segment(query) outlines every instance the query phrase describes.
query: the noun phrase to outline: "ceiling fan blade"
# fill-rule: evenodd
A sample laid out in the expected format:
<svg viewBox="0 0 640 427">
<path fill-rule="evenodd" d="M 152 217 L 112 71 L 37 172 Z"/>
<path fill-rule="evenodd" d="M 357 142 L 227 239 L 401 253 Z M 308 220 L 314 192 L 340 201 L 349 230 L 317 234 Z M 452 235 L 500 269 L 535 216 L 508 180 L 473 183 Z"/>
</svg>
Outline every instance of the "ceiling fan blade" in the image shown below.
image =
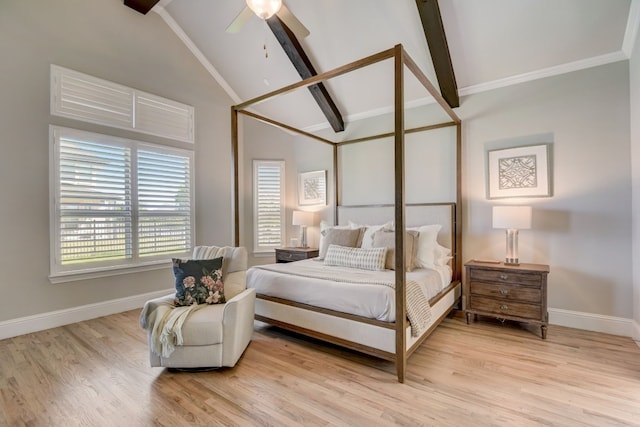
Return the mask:
<svg viewBox="0 0 640 427">
<path fill-rule="evenodd" d="M 252 10 L 248 7 L 245 7 L 228 26 L 225 31 L 232 34 L 237 33 L 241 30 L 248 21 L 254 14 Z"/>
<path fill-rule="evenodd" d="M 296 36 L 298 39 L 302 39 L 306 37 L 310 34 L 309 30 L 296 18 L 283 3 L 281 7 L 277 14 L 277 15 L 285 24 Z"/>
</svg>

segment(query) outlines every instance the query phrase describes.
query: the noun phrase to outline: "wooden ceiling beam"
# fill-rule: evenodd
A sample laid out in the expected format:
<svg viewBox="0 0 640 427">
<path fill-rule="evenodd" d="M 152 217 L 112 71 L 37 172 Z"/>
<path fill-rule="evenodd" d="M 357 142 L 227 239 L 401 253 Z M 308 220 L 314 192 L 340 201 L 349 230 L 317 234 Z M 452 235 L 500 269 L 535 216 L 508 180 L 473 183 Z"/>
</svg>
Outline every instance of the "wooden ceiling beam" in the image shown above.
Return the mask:
<svg viewBox="0 0 640 427">
<path fill-rule="evenodd" d="M 147 14 L 160 0 L 124 0 L 124 5 L 129 7 L 133 9 L 142 14 Z"/>
<path fill-rule="evenodd" d="M 303 80 L 318 75 L 307 55 L 294 34 L 282 21 L 277 15 L 273 15 L 271 18 L 267 19 L 267 23 L 285 52 Z M 344 131 L 344 122 L 341 114 L 327 90 L 324 84 L 320 83 L 307 87 L 335 132 Z"/>
<path fill-rule="evenodd" d="M 437 0 L 416 0 L 418 10 L 429 49 L 442 96 L 451 108 L 459 107 L 459 99 L 458 90 L 444 28 Z"/>
</svg>

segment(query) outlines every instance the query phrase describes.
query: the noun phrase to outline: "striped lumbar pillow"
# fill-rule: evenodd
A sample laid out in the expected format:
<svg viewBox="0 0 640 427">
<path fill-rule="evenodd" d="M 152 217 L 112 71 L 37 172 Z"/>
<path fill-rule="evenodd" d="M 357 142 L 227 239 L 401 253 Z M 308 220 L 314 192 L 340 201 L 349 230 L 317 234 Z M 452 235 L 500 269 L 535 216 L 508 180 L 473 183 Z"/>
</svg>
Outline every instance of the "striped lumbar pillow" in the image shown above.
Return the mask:
<svg viewBox="0 0 640 427">
<path fill-rule="evenodd" d="M 368 270 L 379 271 L 385 269 L 385 258 L 387 249 L 385 247 L 371 248 L 359 248 L 347 247 L 331 244 L 328 248 L 324 261 L 325 265 L 336 266 L 341 266 Z"/>
</svg>

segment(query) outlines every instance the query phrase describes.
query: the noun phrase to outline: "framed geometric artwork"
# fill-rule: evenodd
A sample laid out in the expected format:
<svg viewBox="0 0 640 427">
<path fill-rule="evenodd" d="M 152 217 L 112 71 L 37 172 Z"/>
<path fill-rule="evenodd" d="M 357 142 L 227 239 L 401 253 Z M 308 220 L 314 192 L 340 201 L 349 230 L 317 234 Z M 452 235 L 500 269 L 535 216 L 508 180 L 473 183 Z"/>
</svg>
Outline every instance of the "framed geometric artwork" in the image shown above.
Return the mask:
<svg viewBox="0 0 640 427">
<path fill-rule="evenodd" d="M 326 205 L 326 170 L 319 170 L 321 171 L 316 171 L 301 173 L 299 174 L 298 185 L 298 204 L 303 206 L 316 205 Z"/>
<path fill-rule="evenodd" d="M 531 146 L 525 146 L 487 151 L 487 169 L 488 173 L 487 194 L 488 199 L 519 197 L 551 197 L 551 179 L 549 163 L 549 143 Z"/>
</svg>

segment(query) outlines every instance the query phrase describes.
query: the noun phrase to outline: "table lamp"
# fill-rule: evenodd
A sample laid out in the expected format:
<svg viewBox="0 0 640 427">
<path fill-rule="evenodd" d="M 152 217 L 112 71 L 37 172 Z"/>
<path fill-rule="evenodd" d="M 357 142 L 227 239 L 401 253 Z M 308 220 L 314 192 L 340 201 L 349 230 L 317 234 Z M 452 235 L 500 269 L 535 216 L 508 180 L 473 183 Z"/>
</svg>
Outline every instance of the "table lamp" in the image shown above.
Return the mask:
<svg viewBox="0 0 640 427">
<path fill-rule="evenodd" d="M 506 229 L 506 254 L 505 265 L 519 265 L 518 250 L 518 229 L 531 229 L 532 208 L 529 206 L 493 206 L 493 228 L 500 229 Z"/>
<path fill-rule="evenodd" d="M 300 226 L 300 236 L 301 234 L 300 243 L 300 247 L 304 248 L 308 247 L 307 243 L 306 230 L 307 226 L 313 225 L 314 216 L 314 212 L 302 211 L 293 211 L 292 221 L 292 225 L 296 225 Z"/>
</svg>

